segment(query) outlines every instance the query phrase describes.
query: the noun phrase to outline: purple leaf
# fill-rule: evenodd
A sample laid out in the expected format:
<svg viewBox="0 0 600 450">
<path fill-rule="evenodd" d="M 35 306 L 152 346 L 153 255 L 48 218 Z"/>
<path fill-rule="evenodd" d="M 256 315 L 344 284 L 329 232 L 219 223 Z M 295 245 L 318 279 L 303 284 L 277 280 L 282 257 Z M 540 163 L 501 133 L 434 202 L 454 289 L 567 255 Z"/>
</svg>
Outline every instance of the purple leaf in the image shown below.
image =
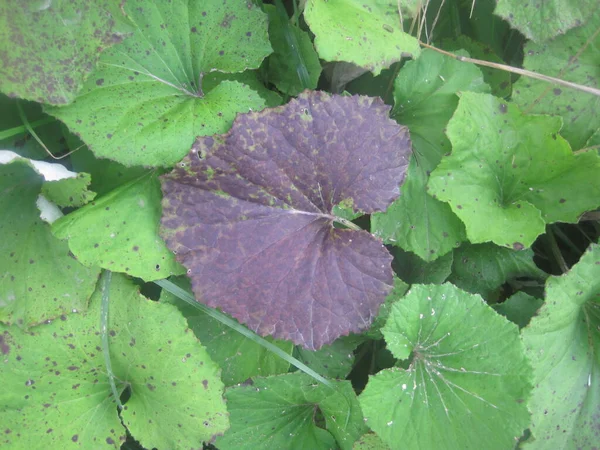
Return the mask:
<svg viewBox="0 0 600 450">
<path fill-rule="evenodd" d="M 188 156 L 170 173 L 162 177 L 163 199 L 163 235 L 180 262 L 187 267 L 196 299 L 213 307 L 218 307 L 260 334 L 290 340 L 309 349 L 317 349 L 341 336 L 367 329 L 392 286 L 391 256 L 379 240 L 366 231 L 334 228 L 333 206 L 342 203 L 366 213 L 385 210 L 399 194 L 411 150 L 408 130 L 388 118 L 389 108 L 379 99 L 360 96 L 346 97 L 317 92 L 306 92 L 284 106 L 238 116 L 231 130 L 225 135 L 198 138 Z"/>
</svg>

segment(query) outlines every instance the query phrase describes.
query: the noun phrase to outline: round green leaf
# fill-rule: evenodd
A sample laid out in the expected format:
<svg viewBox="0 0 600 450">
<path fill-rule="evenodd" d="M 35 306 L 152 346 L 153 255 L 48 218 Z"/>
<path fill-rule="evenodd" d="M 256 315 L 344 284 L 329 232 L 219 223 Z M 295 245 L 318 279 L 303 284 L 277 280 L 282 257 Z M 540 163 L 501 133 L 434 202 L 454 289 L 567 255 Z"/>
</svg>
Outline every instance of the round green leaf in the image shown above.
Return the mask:
<svg viewBox="0 0 600 450">
<path fill-rule="evenodd" d="M 97 268 L 88 268 L 80 264 L 69 251 L 67 244 L 57 239 L 52 235 L 49 225 L 43 221 L 36 203 L 49 211 L 53 218 L 63 214 L 55 206 L 47 202 L 39 203 L 44 180 L 54 180 L 58 184 L 61 177 L 76 175 L 60 165 L 20 158 L 12 152 L 0 151 L 0 246 L 0 322 L 28 327 L 73 311 L 86 310 L 88 300 L 94 289 L 99 272 Z"/>
<path fill-rule="evenodd" d="M 102 55 L 98 68 L 90 77 L 74 103 L 64 108 L 47 108 L 48 112 L 66 123 L 70 130 L 78 134 L 97 156 L 114 160 L 126 165 L 169 166 L 181 159 L 192 145 L 196 136 L 226 132 L 237 113 L 262 108 L 265 102 L 254 90 L 236 82 L 224 82 L 209 92 L 203 92 L 202 77 L 209 71 L 240 72 L 248 68 L 255 68 L 271 51 L 267 35 L 267 16 L 246 0 L 235 0 L 228 2 L 205 2 L 128 0 L 123 7 L 136 26 L 134 35 Z"/>
<path fill-rule="evenodd" d="M 578 27 L 588 20 L 591 14 L 600 12 L 597 0 L 532 0 L 525 4 L 519 0 L 498 0 L 494 13 L 507 21 L 529 39 L 537 42 L 548 40 L 566 32 L 571 28 Z"/>
<path fill-rule="evenodd" d="M 590 18 L 587 24 L 551 41 L 540 44 L 529 42 L 525 48 L 525 58 L 523 64 L 526 69 L 586 86 L 600 88 L 600 36 L 596 34 L 600 26 L 600 9 L 590 16 L 588 7 L 582 9 Z M 560 132 L 570 143 L 574 150 L 581 149 L 589 138 L 598 128 L 600 121 L 600 96 L 559 86 L 553 86 L 544 81 L 539 81 L 526 77 L 522 77 L 514 84 L 512 100 L 528 113 L 552 114 L 563 118 L 563 126 Z M 593 3 L 597 4 L 597 0 L 589 0 Z"/>
<path fill-rule="evenodd" d="M 429 193 L 448 203 L 465 224 L 469 240 L 475 244 L 488 241 L 518 250 L 530 246 L 537 237 L 544 232 L 546 223 L 557 222 L 576 222 L 583 212 L 593 209 L 600 204 L 600 157 L 593 151 L 573 154 L 567 142 L 558 135 L 561 124 L 561 118 L 523 114 L 516 106 L 490 95 L 464 92 L 454 115 L 448 124 L 447 133 L 452 145 L 452 155 L 444 157 L 439 165 L 430 176 Z"/>
<path fill-rule="evenodd" d="M 360 397 L 360 404 L 370 427 L 386 443 L 395 449 L 401 442 L 404 449 L 454 449 L 481 448 L 482 442 L 488 450 L 512 448 L 529 424 L 529 413 L 525 403 L 531 389 L 530 381 L 531 369 L 525 357 L 517 327 L 498 314 L 483 302 L 481 297 L 464 292 L 450 284 L 414 286 L 405 297 L 394 304 L 383 332 L 389 350 L 399 359 L 412 358 L 409 368 L 405 370 L 398 367 L 384 370 L 372 377 Z"/>
<path fill-rule="evenodd" d="M 60 219 L 53 224 L 53 232 L 59 239 L 68 239 L 69 248 L 84 265 L 96 266 L 142 278 L 147 281 L 165 278 L 174 274 L 183 274 L 186 270 L 175 261 L 173 253 L 169 251 L 158 233 L 161 210 L 160 201 L 161 197 L 160 186 L 156 174 L 152 172 L 148 172 L 140 177 L 114 190 L 92 203 Z"/>
<path fill-rule="evenodd" d="M 534 440 L 527 448 L 538 449 L 573 449 L 594 448 L 599 441 L 600 412 L 600 246 L 594 244 L 575 266 L 564 276 L 548 278 L 546 286 L 546 297 L 544 305 L 523 331 L 523 339 L 534 370 L 534 389 L 529 405 L 533 414 L 531 430 Z"/>
<path fill-rule="evenodd" d="M 376 75 L 406 54 L 416 58 L 420 52 L 420 47 L 417 39 L 404 32 L 401 27 L 398 7 L 395 2 L 366 2 L 362 0 L 308 0 L 305 7 L 304 16 L 311 30 L 315 35 L 315 45 L 321 59 L 328 61 L 346 61 L 368 69 Z"/>
<path fill-rule="evenodd" d="M 28 334 L 15 329 L 0 326 L 3 363 L 0 367 L 4 388 L 0 393 L 0 413 L 3 419 L 2 442 L 7 449 L 37 449 L 60 448 L 66 445 L 79 445 L 83 448 L 119 448 L 126 433 L 121 421 L 138 441 L 147 448 L 197 448 L 201 442 L 210 440 L 214 435 L 223 433 L 228 426 L 227 412 L 222 398 L 223 386 L 219 378 L 219 370 L 193 335 L 187 331 L 185 320 L 175 307 L 150 301 L 139 295 L 138 288 L 124 277 L 113 275 L 110 287 L 110 309 L 108 327 L 110 355 L 119 393 L 129 387 L 132 394 L 119 416 L 109 383 L 101 347 L 100 326 L 100 289 L 91 297 L 89 310 L 85 314 L 63 316 L 49 324 L 36 327 Z"/>
<path fill-rule="evenodd" d="M 19 97 L 43 103 L 56 104 L 66 104 L 73 100 L 87 77 L 94 68 L 102 50 L 122 41 L 125 36 L 123 26 L 117 23 L 124 20 L 117 0 L 81 0 L 33 1 L 5 0 L 0 5 L 0 53 L 2 57 L 0 68 L 0 90 L 12 97 Z"/>
<path fill-rule="evenodd" d="M 224 436 L 217 439 L 215 445 L 221 450 L 265 450 L 278 449 L 301 450 L 328 450 L 339 447 L 343 450 L 351 450 L 354 442 L 365 430 L 362 414 L 355 394 L 349 381 L 334 382 L 334 388 L 316 383 L 312 378 L 300 373 L 295 373 L 264 378 L 253 378 L 248 384 L 226 389 L 227 404 L 230 415 L 231 427 Z M 324 420 L 324 425 L 316 423 L 320 414 Z"/>
</svg>

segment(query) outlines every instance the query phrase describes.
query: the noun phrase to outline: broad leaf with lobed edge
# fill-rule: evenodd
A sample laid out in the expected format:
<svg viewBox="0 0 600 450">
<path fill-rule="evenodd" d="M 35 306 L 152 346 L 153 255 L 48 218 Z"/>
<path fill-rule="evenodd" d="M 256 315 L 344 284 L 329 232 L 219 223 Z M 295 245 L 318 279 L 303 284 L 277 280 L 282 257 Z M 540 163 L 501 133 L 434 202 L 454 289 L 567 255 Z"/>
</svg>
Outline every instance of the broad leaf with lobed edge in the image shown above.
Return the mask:
<svg viewBox="0 0 600 450">
<path fill-rule="evenodd" d="M 366 430 L 358 401 L 349 381 L 335 381 L 332 388 L 318 383 L 305 374 L 294 373 L 263 378 L 258 377 L 251 379 L 247 385 L 242 385 L 227 389 L 225 394 L 230 415 L 231 427 L 222 437 L 217 438 L 216 445 L 220 450 L 265 450 L 278 449 L 301 450 L 328 450 L 336 448 L 350 450 L 355 440 Z"/>
<path fill-rule="evenodd" d="M 0 326 L 0 354 L 3 360 L 0 370 L 3 388 L 0 392 L 0 412 L 3 432 L 0 441 L 4 448 L 42 450 L 71 446 L 89 449 L 104 448 L 119 448 L 126 435 L 125 426 L 145 448 L 195 448 L 226 430 L 229 424 L 218 367 L 186 326 L 185 320 L 174 306 L 151 301 L 140 295 L 137 286 L 121 275 L 113 274 L 109 289 L 110 312 L 107 326 L 108 344 L 115 380 L 120 395 L 129 386 L 132 393 L 119 414 L 112 395 L 104 359 L 100 333 L 101 289 L 93 295 L 87 313 L 62 316 L 51 323 L 38 326 L 26 334 L 15 327 Z"/>
<path fill-rule="evenodd" d="M 543 306 L 523 331 L 523 340 L 534 371 L 534 388 L 529 406 L 533 414 L 531 432 L 535 440 L 525 448 L 554 450 L 558 448 L 571 449 L 593 449 L 600 440 L 600 276 L 600 246 L 594 243 L 571 270 L 562 276 L 549 278 L 546 284 L 546 298 Z"/>
<path fill-rule="evenodd" d="M 557 221 L 575 223 L 581 214 L 600 205 L 600 159 L 596 151 L 590 151 L 574 154 L 569 145 L 558 133 L 562 122 L 559 117 L 524 115 L 517 106 L 490 95 L 463 91 L 456 111 L 448 125 L 447 134 L 453 146 L 451 155 L 445 156 L 431 175 L 428 185 L 429 193 L 448 203 L 465 224 L 467 236 L 472 243 L 491 242 L 518 250 L 531 246 L 536 237 L 545 232 L 545 225 Z"/>
<path fill-rule="evenodd" d="M 25 328 L 73 311 L 82 311 L 86 309 L 98 277 L 99 269 L 95 267 L 88 268 L 79 263 L 70 252 L 68 246 L 53 236 L 50 227 L 45 221 L 51 221 L 62 215 L 58 207 L 41 195 L 45 186 L 51 183 L 56 187 L 62 186 L 64 192 L 75 198 L 83 197 L 89 192 L 84 187 L 71 184 L 76 174 L 65 169 L 62 165 L 26 159 L 8 151 L 0 151 L 0 237 L 0 322 L 18 325 Z"/>
<path fill-rule="evenodd" d="M 412 358 L 407 370 L 396 367 L 384 370 L 371 377 L 359 400 L 368 425 L 386 443 L 396 449 L 401 441 L 403 449 L 478 449 L 484 442 L 486 450 L 503 450 L 514 447 L 515 443 L 529 424 L 529 414 L 526 403 L 531 389 L 531 368 L 527 362 L 517 326 L 508 321 L 483 302 L 481 297 L 467 293 L 448 283 L 443 285 L 416 285 L 401 299 L 394 304 L 386 324 L 382 330 L 389 350 L 400 360 Z"/>
<path fill-rule="evenodd" d="M 97 69 L 90 77 L 79 95 L 72 104 L 59 108 L 48 108 L 47 112 L 65 122 L 71 131 L 79 135 L 97 156 L 114 160 L 126 165 L 169 166 L 181 159 L 189 149 L 196 136 L 226 132 L 237 113 L 262 108 L 265 102 L 255 91 L 238 82 L 225 81 L 207 93 L 202 88 L 202 76 L 212 71 L 241 72 L 248 68 L 256 68 L 271 51 L 267 35 L 267 16 L 251 4 L 243 0 L 233 0 L 229 2 L 189 2 L 181 0 L 163 1 L 128 0 L 122 7 L 135 25 L 134 35 L 103 54 Z"/>
<path fill-rule="evenodd" d="M 277 338 L 288 339 L 309 349 L 317 349 L 341 336 L 367 329 L 392 285 L 391 256 L 379 240 L 366 231 L 334 228 L 332 210 L 335 204 L 344 203 L 366 213 L 384 210 L 398 195 L 411 150 L 407 130 L 388 118 L 389 107 L 374 98 L 332 96 L 319 92 L 308 92 L 284 106 L 238 117 L 229 133 L 219 136 L 198 138 L 189 155 L 169 174 L 162 177 L 163 199 L 163 235 L 180 262 L 187 267 L 196 299 L 213 307 L 218 307 L 262 335 L 272 334 Z"/>
</svg>

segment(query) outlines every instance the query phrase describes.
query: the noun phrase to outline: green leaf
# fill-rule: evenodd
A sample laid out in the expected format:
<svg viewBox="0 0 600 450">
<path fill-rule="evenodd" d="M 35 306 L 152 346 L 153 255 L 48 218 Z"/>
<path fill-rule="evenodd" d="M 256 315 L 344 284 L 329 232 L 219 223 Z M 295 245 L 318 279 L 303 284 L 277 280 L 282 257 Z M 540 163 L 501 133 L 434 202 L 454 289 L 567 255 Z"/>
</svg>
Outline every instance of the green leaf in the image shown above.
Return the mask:
<svg viewBox="0 0 600 450">
<path fill-rule="evenodd" d="M 490 88 L 484 83 L 481 71 L 474 64 L 466 64 L 431 50 L 424 50 L 417 60 L 406 64 L 395 80 L 393 118 L 410 129 L 414 152 L 405 183 L 401 189 L 402 194 L 385 213 L 375 214 L 372 218 L 372 231 L 386 242 L 412 252 L 427 261 L 431 261 L 449 252 L 465 240 L 464 226 L 447 205 L 429 196 L 425 188 L 429 174 L 438 164 L 443 154 L 450 152 L 451 146 L 445 135 L 445 129 L 458 103 L 457 92 L 466 91 L 487 92 Z"/>
<path fill-rule="evenodd" d="M 86 314 L 64 316 L 50 324 L 39 326 L 24 334 L 15 328 L 0 327 L 3 332 L 2 350 L 4 362 L 0 367 L 0 372 L 5 388 L 0 393 L 0 412 L 3 418 L 3 440 L 7 449 L 33 449 L 58 448 L 72 442 L 87 448 L 118 448 L 126 433 L 121 421 L 135 438 L 147 448 L 193 448 L 226 430 L 229 422 L 222 397 L 223 385 L 218 376 L 219 369 L 210 359 L 206 351 L 186 329 L 185 320 L 175 307 L 150 301 L 139 295 L 137 287 L 124 277 L 113 274 L 110 290 L 109 343 L 112 366 L 120 392 L 129 387 L 131 394 L 119 416 L 109 385 L 100 346 L 100 289 L 95 293 Z"/>
<path fill-rule="evenodd" d="M 161 294 L 160 301 L 176 305 L 187 320 L 190 328 L 206 348 L 211 357 L 222 369 L 221 378 L 225 385 L 229 386 L 243 382 L 252 377 L 273 375 L 288 372 L 290 364 L 279 356 L 257 343 L 181 300 L 164 289 Z M 290 341 L 278 341 L 266 336 L 267 340 L 280 348 L 290 355 L 294 347 Z M 176 283 L 189 289 L 189 282 L 188 278 L 183 278 Z"/>
<path fill-rule="evenodd" d="M 2 64 L 0 68 L 0 90 L 12 97 L 18 97 L 43 103 L 64 104 L 71 102 L 94 67 L 102 51 L 107 48 L 122 41 L 125 36 L 122 23 L 124 20 L 119 9 L 119 2 L 112 0 L 59 0 L 55 2 L 7 0 L 0 5 L 0 52 L 2 56 Z"/>
<path fill-rule="evenodd" d="M 354 442 L 365 430 L 362 414 L 354 392 L 349 381 L 336 382 L 332 388 L 319 384 L 304 374 L 295 373 L 264 378 L 253 378 L 249 384 L 226 389 L 226 398 L 232 426 L 223 437 L 217 438 L 215 445 L 221 450 L 234 449 L 238 450 L 285 449 L 293 450 L 297 449 L 326 450 L 339 446 L 342 450 L 351 449 Z M 318 421 L 321 414 L 320 422 L 324 419 L 324 428 Z"/>
<path fill-rule="evenodd" d="M 442 48 L 449 51 L 466 50 L 471 57 L 482 60 L 505 65 L 505 61 L 498 56 L 490 46 L 473 40 L 465 35 L 461 35 L 454 39 L 444 39 L 438 44 Z M 482 73 L 484 80 L 491 88 L 491 93 L 496 96 L 506 98 L 511 95 L 512 89 L 511 73 L 506 71 L 484 66 L 477 66 Z"/>
<path fill-rule="evenodd" d="M 175 261 L 173 253 L 169 251 L 158 233 L 161 210 L 160 201 L 161 197 L 160 186 L 156 173 L 148 172 L 140 177 L 114 190 L 92 203 L 60 219 L 53 224 L 53 233 L 60 239 L 68 239 L 69 248 L 82 264 L 89 266 L 98 266 L 112 271 L 125 273 L 150 281 L 165 278 L 173 274 L 183 274 L 186 270 Z"/>
<path fill-rule="evenodd" d="M 280 12 L 276 7 L 265 4 L 264 8 L 269 16 L 269 34 L 274 53 L 267 59 L 269 80 L 282 92 L 294 96 L 306 89 L 315 89 L 321 73 L 321 64 L 308 33 L 302 30 L 298 26 L 291 24 L 284 9 Z"/>
<path fill-rule="evenodd" d="M 533 414 L 531 431 L 535 440 L 526 448 L 545 449 L 566 449 L 593 448 L 598 442 L 600 399 L 600 246 L 594 244 L 568 273 L 562 276 L 549 278 L 546 285 L 546 300 L 538 314 L 523 331 L 523 339 L 534 370 L 534 389 L 529 405 Z"/>
<path fill-rule="evenodd" d="M 76 175 L 60 165 L 24 159 L 11 152 L 0 151 L 0 160 L 0 256 L 0 322 L 17 325 L 25 328 L 68 313 L 85 310 L 96 283 L 99 272 L 97 268 L 88 268 L 80 264 L 69 251 L 67 245 L 54 237 L 48 224 L 41 219 L 37 203 L 42 210 L 44 218 L 52 219 L 63 214 L 57 207 L 40 198 L 45 179 L 57 179 L 62 176 Z"/>
<path fill-rule="evenodd" d="M 465 244 L 454 251 L 454 259 L 452 267 L 452 273 L 448 280 L 463 290 L 480 295 L 489 302 L 494 302 L 499 298 L 501 286 L 518 278 L 523 277 L 534 279 L 543 282 L 548 275 L 538 268 L 533 260 L 534 252 L 530 249 L 518 251 L 488 243 L 485 244 Z"/>
<path fill-rule="evenodd" d="M 365 339 L 359 335 L 349 335 L 337 339 L 332 344 L 326 345 L 317 351 L 313 351 L 305 349 L 300 346 L 296 347 L 298 354 L 298 358 L 318 373 L 329 378 L 342 379 L 346 378 L 352 369 L 355 361 L 354 351 Z"/>
<path fill-rule="evenodd" d="M 525 402 L 530 392 L 531 369 L 527 362 L 517 327 L 495 312 L 482 301 L 481 297 L 464 292 L 450 284 L 441 285 L 414 286 L 404 298 L 395 303 L 383 331 L 388 347 L 397 359 L 406 359 L 411 356 L 412 360 L 407 370 L 396 367 L 384 370 L 372 377 L 360 397 L 360 403 L 370 428 L 386 443 L 395 449 L 401 441 L 403 449 L 453 449 L 480 448 L 483 442 L 488 450 L 512 448 L 529 423 L 529 413 Z"/>
<path fill-rule="evenodd" d="M 267 88 L 259 75 L 259 70 L 246 70 L 239 73 L 234 73 L 212 72 L 208 73 L 203 77 L 202 82 L 203 91 L 207 93 L 219 85 L 223 81 L 227 80 L 232 81 L 236 81 L 249 87 L 260 95 L 264 101 L 267 107 L 273 107 L 281 105 L 283 102 L 281 95 Z"/>
<path fill-rule="evenodd" d="M 368 69 L 376 75 L 393 63 L 400 60 L 404 54 L 416 58 L 420 53 L 420 47 L 417 39 L 404 32 L 400 26 L 400 19 L 397 4 L 393 2 L 365 2 L 361 0 L 308 0 L 305 7 L 304 16 L 311 30 L 315 35 L 315 45 L 320 58 L 329 61 L 346 61 Z"/>
<path fill-rule="evenodd" d="M 493 305 L 494 309 L 500 314 L 506 317 L 507 319 L 516 324 L 521 328 L 525 327 L 543 304 L 543 300 L 531 296 L 524 292 L 517 292 L 502 303 Z"/>
<path fill-rule="evenodd" d="M 561 118 L 523 114 L 516 106 L 489 95 L 464 92 L 454 115 L 447 128 L 447 133 L 453 146 L 452 154 L 444 158 L 432 174 L 428 185 L 430 194 L 448 203 L 465 224 L 469 240 L 474 243 L 491 241 L 499 245 L 520 249 L 530 246 L 537 237 L 544 232 L 546 224 L 558 221 L 574 223 L 582 212 L 593 209 L 600 204 L 600 159 L 597 153 L 590 151 L 574 155 L 567 142 L 558 135 L 561 124 Z"/>
<path fill-rule="evenodd" d="M 79 172 L 86 172 L 91 174 L 91 189 L 95 191 L 100 197 L 108 193 L 116 188 L 136 179 L 148 172 L 148 169 L 139 166 L 127 167 L 119 163 L 104 159 L 97 159 L 91 151 L 86 147 L 79 147 L 83 145 L 80 140 L 71 134 L 67 139 L 70 149 L 80 148 L 70 155 L 70 160 L 73 168 Z"/>
<path fill-rule="evenodd" d="M 565 33 L 572 28 L 581 26 L 585 22 L 595 13 L 599 13 L 597 0 L 533 0 L 524 5 L 520 0 L 498 0 L 494 13 L 507 21 L 529 39 L 538 42 L 548 40 Z"/>
<path fill-rule="evenodd" d="M 355 443 L 352 450 L 388 450 L 391 448 L 381 440 L 375 433 L 369 433 L 364 435 L 357 441 Z"/>
<path fill-rule="evenodd" d="M 413 253 L 405 251 L 399 248 L 395 248 L 391 250 L 394 257 L 392 264 L 395 273 L 405 282 L 409 284 L 442 284 L 450 276 L 453 260 L 453 253 L 449 253 L 431 262 L 426 262 Z"/>
<path fill-rule="evenodd" d="M 592 15 L 589 8 L 581 8 L 590 19 L 587 24 L 553 40 L 542 44 L 528 43 L 525 48 L 525 58 L 523 64 L 526 69 L 582 85 L 597 88 L 600 84 L 600 53 L 597 48 L 600 43 L 597 31 L 600 27 L 600 10 Z M 597 130 L 600 122 L 600 96 L 563 87 L 550 85 L 546 82 L 522 77 L 514 84 L 512 100 L 528 113 L 537 113 L 552 114 L 563 118 L 563 126 L 560 132 L 570 143 L 574 150 L 582 148 L 591 135 Z M 589 2 L 597 4 L 595 0 Z"/>
<path fill-rule="evenodd" d="M 75 177 L 66 178 L 62 180 L 50 181 L 46 183 L 42 186 L 42 194 L 49 200 L 61 207 L 78 207 L 86 204 L 95 198 L 96 193 L 88 190 L 91 180 L 90 174 L 86 173 L 77 173 Z"/>
<path fill-rule="evenodd" d="M 91 75 L 74 103 L 64 108 L 47 108 L 48 112 L 66 123 L 70 130 L 77 133 L 97 156 L 114 160 L 126 165 L 169 166 L 181 159 L 192 145 L 196 136 L 226 132 L 237 113 L 263 108 L 264 102 L 255 91 L 237 82 L 225 81 L 207 93 L 202 90 L 202 77 L 210 71 L 241 72 L 247 68 L 255 68 L 271 51 L 267 35 L 267 16 L 255 7 L 243 0 L 233 0 L 227 3 L 212 2 L 162 1 L 129 0 L 122 6 L 137 28 L 134 35 L 103 54 L 97 70 Z"/>
</svg>

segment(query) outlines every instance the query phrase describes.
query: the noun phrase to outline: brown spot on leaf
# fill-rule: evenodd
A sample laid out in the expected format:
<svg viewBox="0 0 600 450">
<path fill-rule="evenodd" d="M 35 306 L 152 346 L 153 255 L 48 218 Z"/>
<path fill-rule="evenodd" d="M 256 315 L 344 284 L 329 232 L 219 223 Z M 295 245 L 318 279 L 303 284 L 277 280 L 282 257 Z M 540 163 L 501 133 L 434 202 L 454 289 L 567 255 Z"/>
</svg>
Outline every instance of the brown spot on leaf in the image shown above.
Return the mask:
<svg viewBox="0 0 600 450">
<path fill-rule="evenodd" d="M 506 114 L 507 110 L 507 105 L 505 103 L 501 103 L 499 106 L 499 110 L 501 114 Z"/>
<path fill-rule="evenodd" d="M 562 92 L 563 91 L 559 88 L 554 88 L 553 91 L 554 95 L 558 95 L 557 96 L 561 94 Z"/>
<path fill-rule="evenodd" d="M 516 242 L 512 244 L 513 249 L 518 250 L 522 250 L 524 249 L 524 245 L 523 244 L 519 242 Z"/>
</svg>

